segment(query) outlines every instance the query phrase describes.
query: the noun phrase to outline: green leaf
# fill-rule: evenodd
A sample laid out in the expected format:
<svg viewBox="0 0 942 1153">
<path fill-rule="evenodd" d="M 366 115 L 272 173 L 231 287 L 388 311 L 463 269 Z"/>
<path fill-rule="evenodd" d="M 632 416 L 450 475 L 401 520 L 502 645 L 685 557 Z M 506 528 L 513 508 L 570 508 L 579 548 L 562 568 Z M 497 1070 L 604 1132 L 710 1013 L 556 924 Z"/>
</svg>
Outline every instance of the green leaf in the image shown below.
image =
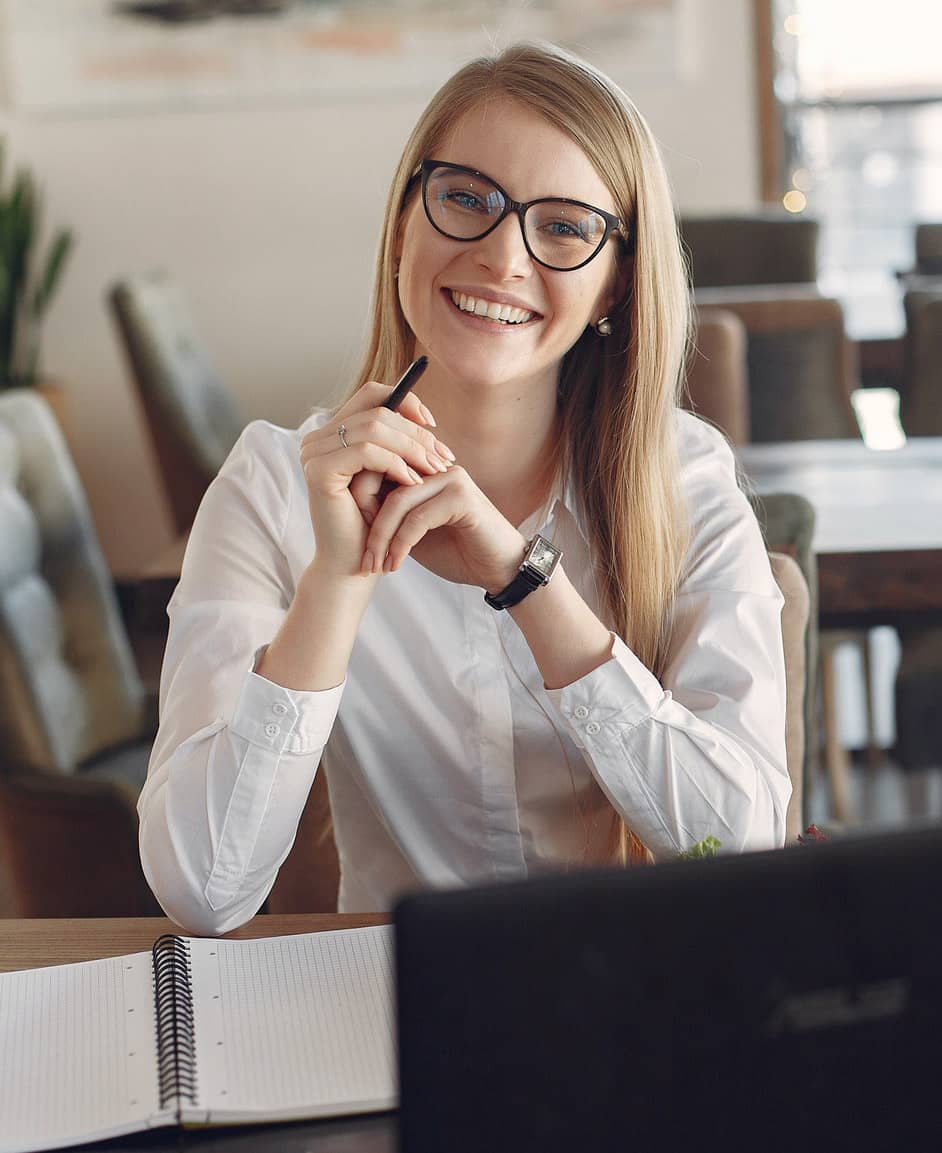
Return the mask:
<svg viewBox="0 0 942 1153">
<path fill-rule="evenodd" d="M 699 859 L 716 856 L 721 847 L 721 843 L 715 836 L 708 836 L 700 841 L 684 852 L 677 855 L 681 859 Z"/>
<path fill-rule="evenodd" d="M 60 230 L 53 239 L 44 268 L 34 292 L 31 309 L 32 316 L 38 320 L 45 310 L 58 284 L 66 259 L 73 246 L 74 240 L 72 232 L 68 230 Z"/>
<path fill-rule="evenodd" d="M 61 281 L 74 242 L 74 234 L 68 229 L 60 228 L 53 234 L 42 260 L 37 250 L 41 232 L 42 202 L 32 174 L 24 169 L 17 169 L 10 182 L 5 186 L 7 152 L 0 141 L 0 388 L 11 383 L 32 383 L 36 373 L 39 354 L 39 325 Z"/>
</svg>

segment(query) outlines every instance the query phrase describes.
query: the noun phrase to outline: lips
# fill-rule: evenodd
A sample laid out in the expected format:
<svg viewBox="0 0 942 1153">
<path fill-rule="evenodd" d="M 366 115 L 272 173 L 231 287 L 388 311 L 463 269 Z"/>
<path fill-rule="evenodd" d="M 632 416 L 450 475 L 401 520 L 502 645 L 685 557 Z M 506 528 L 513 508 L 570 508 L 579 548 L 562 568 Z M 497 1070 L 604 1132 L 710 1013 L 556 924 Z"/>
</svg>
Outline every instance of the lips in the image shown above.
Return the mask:
<svg viewBox="0 0 942 1153">
<path fill-rule="evenodd" d="M 484 297 L 477 297 L 450 289 L 450 295 L 453 303 L 461 311 L 501 324 L 510 326 L 523 324 L 539 314 L 520 307 L 488 299 Z"/>
</svg>

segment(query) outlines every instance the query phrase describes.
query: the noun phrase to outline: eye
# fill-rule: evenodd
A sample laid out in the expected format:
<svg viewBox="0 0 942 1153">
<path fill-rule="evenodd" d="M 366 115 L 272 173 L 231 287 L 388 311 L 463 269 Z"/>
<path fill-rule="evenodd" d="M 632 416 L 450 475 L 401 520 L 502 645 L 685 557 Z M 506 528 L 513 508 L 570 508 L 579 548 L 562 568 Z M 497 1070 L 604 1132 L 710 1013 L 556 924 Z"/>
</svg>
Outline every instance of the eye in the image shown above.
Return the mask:
<svg viewBox="0 0 942 1153">
<path fill-rule="evenodd" d="M 585 239 L 582 230 L 569 221 L 560 220 L 544 223 L 542 226 L 543 230 L 553 237 L 560 239 Z"/>
<path fill-rule="evenodd" d="M 440 205 L 456 208 L 462 211 L 484 213 L 488 212 L 488 203 L 470 189 L 454 189 L 439 192 L 437 197 Z"/>
</svg>

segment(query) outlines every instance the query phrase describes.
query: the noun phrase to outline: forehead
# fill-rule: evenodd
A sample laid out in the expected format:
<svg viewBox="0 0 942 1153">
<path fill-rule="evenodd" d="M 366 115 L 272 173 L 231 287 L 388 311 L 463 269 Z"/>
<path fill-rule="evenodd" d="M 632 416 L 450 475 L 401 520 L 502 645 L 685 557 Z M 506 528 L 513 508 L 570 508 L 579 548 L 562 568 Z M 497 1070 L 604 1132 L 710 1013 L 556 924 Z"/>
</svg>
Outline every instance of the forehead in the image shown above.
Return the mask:
<svg viewBox="0 0 942 1153">
<path fill-rule="evenodd" d="M 612 212 L 616 211 L 612 196 L 599 174 L 583 150 L 573 139 L 542 116 L 516 101 L 501 98 L 484 101 L 460 117 L 438 147 L 434 159 L 449 161 L 476 169 L 497 180 L 515 200 L 525 201 L 547 196 L 560 196 L 584 201 Z"/>
</svg>

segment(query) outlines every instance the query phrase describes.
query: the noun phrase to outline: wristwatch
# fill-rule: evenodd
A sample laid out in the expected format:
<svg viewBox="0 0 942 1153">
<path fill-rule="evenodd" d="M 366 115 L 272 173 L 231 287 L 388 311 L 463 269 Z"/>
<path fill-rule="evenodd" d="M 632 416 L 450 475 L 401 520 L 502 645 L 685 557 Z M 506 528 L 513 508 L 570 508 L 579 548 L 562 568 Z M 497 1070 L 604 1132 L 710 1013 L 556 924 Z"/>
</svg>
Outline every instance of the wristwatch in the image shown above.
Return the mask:
<svg viewBox="0 0 942 1153">
<path fill-rule="evenodd" d="M 512 581 L 502 590 L 495 594 L 485 593 L 485 602 L 497 611 L 513 607 L 538 588 L 547 584 L 562 556 L 562 551 L 538 533 L 529 543 L 519 571 Z"/>
</svg>

